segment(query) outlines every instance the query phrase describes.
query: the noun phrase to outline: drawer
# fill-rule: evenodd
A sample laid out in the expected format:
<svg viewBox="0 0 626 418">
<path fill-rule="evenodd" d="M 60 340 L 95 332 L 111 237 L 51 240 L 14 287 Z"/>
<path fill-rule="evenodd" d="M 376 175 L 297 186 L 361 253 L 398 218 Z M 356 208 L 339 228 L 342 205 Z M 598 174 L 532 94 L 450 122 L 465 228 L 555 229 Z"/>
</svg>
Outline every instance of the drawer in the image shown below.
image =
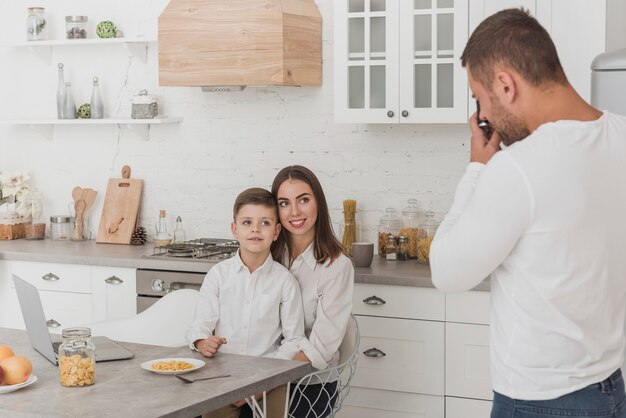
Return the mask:
<svg viewBox="0 0 626 418">
<path fill-rule="evenodd" d="M 490 374 L 489 326 L 478 325 L 446 323 L 446 395 L 487 400 L 491 400 L 493 395 Z"/>
<path fill-rule="evenodd" d="M 358 315 L 366 315 L 399 318 L 407 318 L 445 321 L 445 295 L 437 290 L 429 288 L 366 284 L 357 283 L 354 287 L 353 312 Z"/>
<path fill-rule="evenodd" d="M 361 336 L 360 345 L 360 355 L 352 385 L 357 387 L 436 395 L 444 395 L 444 323 L 440 322 L 369 317 L 357 316 Z"/>
<path fill-rule="evenodd" d="M 92 322 L 92 314 L 91 295 L 78 293 L 47 291 L 40 291 L 41 300 L 45 315 L 47 321 L 57 321 L 58 326 L 48 325 L 50 332 L 55 333 L 60 333 L 62 329 L 74 326 L 88 324 Z"/>
<path fill-rule="evenodd" d="M 453 322 L 479 324 L 489 325 L 490 321 L 490 292 L 474 291 L 446 294 L 446 321 Z"/>
<path fill-rule="evenodd" d="M 445 402 L 446 418 L 490 418 L 492 406 L 492 402 L 481 400 L 450 397 L 445 397 Z"/>
<path fill-rule="evenodd" d="M 34 285 L 41 290 L 82 293 L 91 293 L 91 267 L 86 265 L 75 265 L 51 263 L 44 263 L 12 261 L 12 272 L 24 280 Z M 14 287 L 13 281 L 11 279 L 12 287 Z"/>
<path fill-rule="evenodd" d="M 353 387 L 345 400 L 341 409 L 336 416 L 340 418 L 437 418 L 444 418 L 444 398 L 437 396 L 419 395 L 400 392 L 393 392 L 381 390 L 358 388 Z M 466 415 L 464 418 L 470 417 L 470 415 Z"/>
</svg>

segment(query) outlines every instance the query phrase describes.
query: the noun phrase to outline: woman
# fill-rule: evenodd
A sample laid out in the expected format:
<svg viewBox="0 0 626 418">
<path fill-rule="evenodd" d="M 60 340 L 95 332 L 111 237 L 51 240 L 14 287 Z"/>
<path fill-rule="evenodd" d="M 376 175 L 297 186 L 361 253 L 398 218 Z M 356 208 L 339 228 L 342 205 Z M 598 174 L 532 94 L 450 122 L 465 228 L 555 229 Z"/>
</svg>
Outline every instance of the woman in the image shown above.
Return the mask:
<svg viewBox="0 0 626 418">
<path fill-rule="evenodd" d="M 321 185 L 315 174 L 305 167 L 296 165 L 283 168 L 274 179 L 271 191 L 278 203 L 281 234 L 271 247 L 274 259 L 289 268 L 298 281 L 302 293 L 307 343 L 294 359 L 311 362 L 313 367 L 320 370 L 337 365 L 339 357 L 338 349 L 345 333 L 352 309 L 354 271 L 351 261 L 343 254 L 341 244 L 333 234 L 328 207 Z M 303 396 L 315 403 L 293 401 L 290 413 L 299 418 L 327 416 L 334 405 L 337 382 L 320 383 L 301 389 L 295 388 L 297 396 Z"/>
</svg>

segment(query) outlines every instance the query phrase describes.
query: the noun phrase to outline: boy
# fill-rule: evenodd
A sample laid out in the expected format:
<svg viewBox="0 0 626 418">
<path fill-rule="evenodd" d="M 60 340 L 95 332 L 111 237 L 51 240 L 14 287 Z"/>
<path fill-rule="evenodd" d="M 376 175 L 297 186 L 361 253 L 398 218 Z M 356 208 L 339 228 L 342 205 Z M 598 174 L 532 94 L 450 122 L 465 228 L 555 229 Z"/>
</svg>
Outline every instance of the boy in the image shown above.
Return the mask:
<svg viewBox="0 0 626 418">
<path fill-rule="evenodd" d="M 218 352 L 291 359 L 299 352 L 300 340 L 304 338 L 304 320 L 300 290 L 296 280 L 286 268 L 273 260 L 270 251 L 271 244 L 278 238 L 281 226 L 278 222 L 277 206 L 270 192 L 260 188 L 251 188 L 240 193 L 234 204 L 231 228 L 233 235 L 241 244 L 236 257 L 220 262 L 210 269 L 202 285 L 195 318 L 187 332 L 187 338 L 191 348 L 208 357 L 214 356 Z M 244 400 L 231 405 L 204 416 L 217 417 L 237 417 Z M 268 417 L 272 407 L 268 404 Z"/>
</svg>

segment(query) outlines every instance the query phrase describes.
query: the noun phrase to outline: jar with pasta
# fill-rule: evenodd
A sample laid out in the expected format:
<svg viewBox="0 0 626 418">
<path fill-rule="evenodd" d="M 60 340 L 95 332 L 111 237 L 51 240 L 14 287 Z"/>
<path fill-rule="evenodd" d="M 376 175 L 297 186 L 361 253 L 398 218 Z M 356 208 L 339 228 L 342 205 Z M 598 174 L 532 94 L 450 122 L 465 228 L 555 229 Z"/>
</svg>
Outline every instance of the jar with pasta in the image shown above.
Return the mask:
<svg viewBox="0 0 626 418">
<path fill-rule="evenodd" d="M 402 221 L 396 214 L 396 210 L 393 208 L 385 208 L 385 215 L 380 218 L 378 229 L 378 254 L 382 257 L 386 257 L 386 250 L 389 235 L 398 236 L 402 225 Z"/>
<path fill-rule="evenodd" d="M 407 237 L 408 257 L 410 259 L 416 259 L 418 252 L 417 248 L 419 229 L 419 225 L 422 221 L 422 213 L 418 207 L 418 201 L 415 199 L 408 199 L 408 206 L 402 210 L 402 228 L 400 231 L 400 235 Z"/>
<path fill-rule="evenodd" d="M 60 384 L 66 387 L 80 387 L 93 385 L 95 381 L 95 347 L 91 340 L 91 332 L 90 328 L 80 327 L 75 328 L 67 328 L 62 331 L 63 343 L 59 346 L 58 355 Z"/>
<path fill-rule="evenodd" d="M 434 218 L 434 213 L 429 211 L 425 213 L 425 219 L 421 225 L 419 229 L 418 248 L 418 262 L 425 264 L 429 264 L 429 256 L 431 244 L 437 230 L 438 224 Z"/>
</svg>

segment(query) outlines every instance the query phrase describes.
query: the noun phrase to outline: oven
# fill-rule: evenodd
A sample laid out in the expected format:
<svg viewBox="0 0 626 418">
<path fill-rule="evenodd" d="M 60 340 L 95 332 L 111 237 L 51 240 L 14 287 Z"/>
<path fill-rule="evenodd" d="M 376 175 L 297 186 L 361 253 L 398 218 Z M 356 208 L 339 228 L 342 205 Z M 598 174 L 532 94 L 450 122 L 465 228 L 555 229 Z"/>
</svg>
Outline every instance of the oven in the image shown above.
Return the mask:
<svg viewBox="0 0 626 418">
<path fill-rule="evenodd" d="M 163 296 L 172 291 L 189 288 L 199 290 L 207 273 L 156 270 L 138 269 L 136 278 L 137 304 L 137 313 L 142 312 L 155 303 Z"/>
</svg>

